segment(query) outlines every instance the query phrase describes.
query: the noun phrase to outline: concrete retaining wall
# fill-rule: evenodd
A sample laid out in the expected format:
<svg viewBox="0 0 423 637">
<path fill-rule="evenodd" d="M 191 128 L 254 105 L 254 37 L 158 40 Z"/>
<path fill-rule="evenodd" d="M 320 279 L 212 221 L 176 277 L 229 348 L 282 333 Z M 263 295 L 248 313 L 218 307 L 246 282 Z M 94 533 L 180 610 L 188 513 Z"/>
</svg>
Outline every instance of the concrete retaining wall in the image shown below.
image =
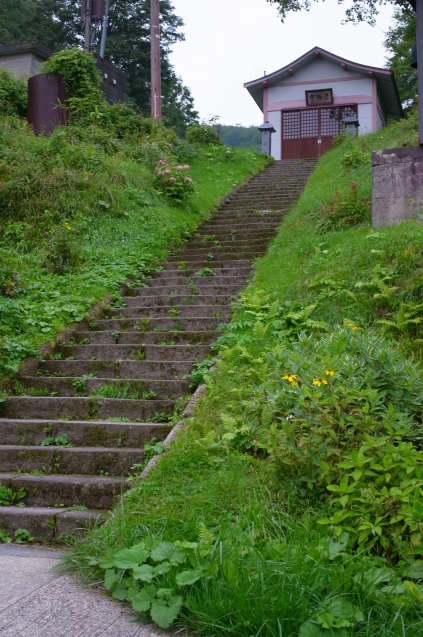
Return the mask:
<svg viewBox="0 0 423 637">
<path fill-rule="evenodd" d="M 372 227 L 388 226 L 400 223 L 405 220 L 414 218 L 423 221 L 423 146 L 414 146 L 376 151 L 372 153 L 372 165 L 373 169 L 372 186 Z"/>
</svg>

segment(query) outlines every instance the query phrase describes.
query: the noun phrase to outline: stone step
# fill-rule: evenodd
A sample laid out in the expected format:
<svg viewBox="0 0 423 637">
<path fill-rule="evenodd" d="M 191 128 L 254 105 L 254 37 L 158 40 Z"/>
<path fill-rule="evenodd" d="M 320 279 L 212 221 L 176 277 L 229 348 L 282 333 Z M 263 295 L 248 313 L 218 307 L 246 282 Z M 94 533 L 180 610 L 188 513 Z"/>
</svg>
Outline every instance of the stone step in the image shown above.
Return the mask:
<svg viewBox="0 0 423 637">
<path fill-rule="evenodd" d="M 126 345 L 116 344 L 112 345 L 95 344 L 91 345 L 61 345 L 59 349 L 63 356 L 68 358 L 72 355 L 77 360 L 90 360 L 97 359 L 128 361 L 132 360 L 161 361 L 177 360 L 181 361 L 188 360 L 202 359 L 206 356 L 210 349 L 209 345 L 159 345 L 139 344 Z"/>
<path fill-rule="evenodd" d="M 57 508 L 76 506 L 88 509 L 97 509 L 106 510 L 112 508 L 114 502 L 130 485 L 122 477 L 115 477 L 68 475 L 24 475 L 17 473 L 0 473 L 0 485 L 12 489 L 13 493 L 21 489 L 25 490 L 25 497 L 19 500 L 19 504 L 32 507 L 41 507 L 49 506 Z"/>
<path fill-rule="evenodd" d="M 248 270 L 250 273 L 252 268 L 251 259 L 245 260 L 234 260 L 226 262 L 218 261 L 211 265 L 209 261 L 205 264 L 200 261 L 198 267 L 194 264 L 189 264 L 181 258 L 177 263 L 173 262 L 168 262 L 162 271 L 157 273 L 157 278 L 166 278 L 167 273 L 170 273 L 173 277 L 175 274 L 185 274 L 189 276 L 193 275 L 205 267 L 213 269 L 217 273 L 223 273 L 225 276 L 231 273 L 235 275 L 240 274 L 242 275 L 242 271 Z"/>
<path fill-rule="evenodd" d="M 128 291 L 132 294 L 126 294 L 122 299 L 127 307 L 137 301 L 139 305 L 147 299 L 156 300 L 158 305 L 164 299 L 178 298 L 183 299 L 191 295 L 201 296 L 212 295 L 215 297 L 237 295 L 241 289 L 245 286 L 245 280 L 235 283 L 224 285 L 213 284 L 214 276 L 209 277 L 203 277 L 208 279 L 208 285 L 198 285 L 193 281 L 191 285 L 188 279 L 185 284 L 176 285 L 152 285 L 151 287 L 133 288 Z"/>
<path fill-rule="evenodd" d="M 115 476 L 128 475 L 132 466 L 141 463 L 144 457 L 144 451 L 140 449 L 125 448 L 109 449 L 111 448 L 63 447 L 28 446 L 20 445 L 0 445 L 0 464 L 3 473 L 20 471 L 24 473 L 30 473 L 36 471 L 41 471 L 49 474 Z"/>
<path fill-rule="evenodd" d="M 204 255 L 198 254 L 193 251 L 192 253 L 187 251 L 182 254 L 169 255 L 168 263 L 185 261 L 192 267 L 213 267 L 213 263 L 219 263 L 229 261 L 233 258 L 233 260 L 250 258 L 252 262 L 257 256 L 260 256 L 266 252 L 265 248 L 252 250 L 251 252 L 239 252 L 227 253 L 229 252 L 222 253 L 218 250 L 211 251 Z"/>
<path fill-rule="evenodd" d="M 7 396 L 0 405 L 0 417 L 8 419 L 45 418 L 72 420 L 122 418 L 144 422 L 152 419 L 158 414 L 169 414 L 173 413 L 175 403 L 171 400 L 141 400 L 78 396 L 73 397 L 59 396 Z"/>
<path fill-rule="evenodd" d="M 160 361 L 149 361 L 145 360 L 129 361 L 112 360 L 106 361 L 53 360 L 49 361 L 44 361 L 39 367 L 38 374 L 45 376 L 81 377 L 85 375 L 94 374 L 99 378 L 134 379 L 166 379 L 179 380 L 186 374 L 190 373 L 192 366 L 192 361 L 174 361 L 170 360 Z"/>
<path fill-rule="evenodd" d="M 186 249 L 195 250 L 208 251 L 216 247 L 226 251 L 231 251 L 235 250 L 243 251 L 247 250 L 251 247 L 262 246 L 267 246 L 269 241 L 268 236 L 264 237 L 260 236 L 252 237 L 247 237 L 243 239 L 234 234 L 225 239 L 221 238 L 212 242 L 205 242 L 194 237 L 190 242 L 186 244 Z"/>
<path fill-rule="evenodd" d="M 274 229 L 272 228 L 263 229 L 257 228 L 258 229 L 253 228 L 249 231 L 245 230 L 237 230 L 233 232 L 225 225 L 223 228 L 218 230 L 213 233 L 208 232 L 209 228 L 205 230 L 200 230 L 193 236 L 205 245 L 213 245 L 213 241 L 217 239 L 220 243 L 223 240 L 228 241 L 237 240 L 248 241 L 252 239 L 260 239 L 272 237 L 274 233 Z M 234 214 L 234 218 L 243 218 L 242 213 Z M 203 237 L 213 237 L 213 240 L 207 240 Z"/>
<path fill-rule="evenodd" d="M 211 305 L 230 306 L 239 294 L 242 288 L 235 288 L 232 290 L 227 290 L 214 294 L 211 288 L 200 289 L 193 287 L 190 292 L 188 289 L 186 294 L 174 296 L 171 294 L 168 296 L 161 296 L 157 294 L 137 296 L 138 297 L 124 297 L 126 308 L 138 308 L 136 307 L 156 308 L 163 306 L 177 307 Z"/>
<path fill-rule="evenodd" d="M 174 290 L 180 288 L 189 291 L 191 281 L 199 288 L 204 288 L 220 286 L 226 287 L 231 286 L 239 290 L 246 285 L 248 276 L 251 274 L 251 268 L 242 275 L 226 276 L 220 276 L 220 271 L 209 268 L 204 268 L 202 277 L 195 274 L 190 275 L 180 271 L 174 271 L 175 275 L 151 279 L 148 280 L 149 288 L 142 288 L 134 287 L 125 290 L 125 296 L 131 296 L 141 294 L 143 290 L 152 289 L 156 290 L 160 285 L 162 289 Z M 166 281 L 166 286 L 162 285 Z"/>
<path fill-rule="evenodd" d="M 139 329 L 141 333 L 145 333 L 157 331 L 157 333 L 172 331 L 190 332 L 215 330 L 221 324 L 223 319 L 216 318 L 194 317 L 179 317 L 175 318 L 165 317 L 166 318 L 136 319 L 98 319 L 95 324 L 96 330 L 91 330 L 89 334 L 96 333 L 97 328 L 100 331 L 117 331 L 122 334 L 126 331 L 131 331 Z"/>
<path fill-rule="evenodd" d="M 175 344 L 182 344 L 186 345 L 193 344 L 211 344 L 216 338 L 216 334 L 215 330 L 203 331 L 168 331 L 164 333 L 151 331 L 125 331 L 110 330 L 106 331 L 85 331 L 77 332 L 75 337 L 79 345 L 83 340 L 85 344 L 95 345 L 101 344 L 108 345 L 117 344 L 124 345 L 131 344 L 139 346 L 143 344 L 162 345 L 171 341 Z"/>
<path fill-rule="evenodd" d="M 228 245 L 222 248 L 214 246 L 203 248 L 197 248 L 194 244 L 193 246 L 187 245 L 184 250 L 183 253 L 186 258 L 207 258 L 210 253 L 221 259 L 232 259 L 234 254 L 236 255 L 240 254 L 243 255 L 250 255 L 250 258 L 254 258 L 254 254 L 260 254 L 266 251 L 267 243 L 262 242 L 258 245 L 240 246 L 232 245 Z M 182 253 L 178 253 L 179 256 Z M 246 256 L 241 258 L 247 258 Z"/>
<path fill-rule="evenodd" d="M 231 308 L 227 306 L 219 305 L 185 306 L 170 306 L 146 307 L 108 309 L 103 318 L 128 318 L 137 319 L 153 316 L 156 318 L 163 318 L 168 317 L 175 318 L 183 318 L 187 317 L 198 318 L 202 317 L 207 318 L 216 318 L 229 317 L 231 313 Z"/>
<path fill-rule="evenodd" d="M 15 393 L 19 395 L 39 395 L 43 395 L 76 396 L 94 396 L 109 395 L 121 393 L 123 398 L 126 394 L 133 396 L 136 392 L 139 398 L 148 399 L 156 398 L 160 400 L 174 400 L 178 397 L 189 393 L 190 380 L 155 380 L 147 379 L 128 380 L 112 378 L 58 377 L 42 376 L 19 377 L 18 389 Z M 150 393 L 154 392 L 155 396 Z"/>
<path fill-rule="evenodd" d="M 42 444 L 48 437 L 55 439 L 66 434 L 70 443 L 78 447 L 99 447 L 112 449 L 121 448 L 128 448 L 143 449 L 145 443 L 153 439 L 160 441 L 164 440 L 172 428 L 169 423 L 116 422 L 101 420 L 59 420 L 51 418 L 49 419 L 0 419 L 0 439 L 4 445 L 44 446 Z M 56 449 L 60 447 L 55 446 L 50 448 Z"/>
<path fill-rule="evenodd" d="M 9 533 L 12 538 L 16 530 L 25 529 L 31 534 L 35 542 L 53 543 L 63 541 L 70 535 L 77 535 L 89 528 L 94 526 L 97 521 L 103 517 L 99 511 L 87 510 L 70 510 L 50 507 L 23 507 L 14 506 L 10 507 L 0 507 L 0 528 Z"/>
</svg>

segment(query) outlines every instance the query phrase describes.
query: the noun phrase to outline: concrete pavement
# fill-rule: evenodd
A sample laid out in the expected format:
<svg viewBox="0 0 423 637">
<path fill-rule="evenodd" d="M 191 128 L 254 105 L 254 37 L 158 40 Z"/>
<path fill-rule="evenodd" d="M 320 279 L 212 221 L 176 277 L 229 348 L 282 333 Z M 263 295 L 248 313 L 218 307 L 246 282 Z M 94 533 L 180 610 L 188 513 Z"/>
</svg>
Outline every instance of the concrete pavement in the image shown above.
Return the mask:
<svg viewBox="0 0 423 637">
<path fill-rule="evenodd" d="M 99 589 L 82 587 L 75 578 L 53 571 L 64 552 L 49 548 L 0 544 L 0 637 L 169 637 L 170 633 L 162 631 L 151 625 L 134 625 L 136 618 L 129 608 L 102 594 Z"/>
</svg>

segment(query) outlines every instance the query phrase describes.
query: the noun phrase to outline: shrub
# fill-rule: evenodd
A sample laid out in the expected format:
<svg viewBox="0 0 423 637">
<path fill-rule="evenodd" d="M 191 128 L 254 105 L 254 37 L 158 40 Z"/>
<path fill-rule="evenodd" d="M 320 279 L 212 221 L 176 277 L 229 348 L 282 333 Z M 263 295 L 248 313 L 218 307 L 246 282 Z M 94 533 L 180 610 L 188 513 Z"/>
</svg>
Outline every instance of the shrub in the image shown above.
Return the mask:
<svg viewBox="0 0 423 637">
<path fill-rule="evenodd" d="M 0 114 L 7 115 L 13 115 L 26 118 L 28 95 L 27 85 L 24 80 L 18 79 L 5 69 L 0 69 Z"/>
<path fill-rule="evenodd" d="M 156 184 L 161 191 L 166 195 L 179 202 L 183 202 L 194 191 L 192 178 L 188 177 L 187 172 L 190 168 L 188 164 L 182 165 L 175 165 L 174 163 L 163 160 L 159 160 L 155 168 Z"/>
<path fill-rule="evenodd" d="M 190 143 L 194 143 L 210 145 L 223 145 L 215 130 L 215 128 L 212 124 L 200 123 L 195 123 L 188 127 L 186 135 L 186 140 Z"/>
<path fill-rule="evenodd" d="M 318 224 L 319 231 L 324 232 L 334 229 L 343 229 L 356 226 L 365 223 L 369 223 L 371 218 L 371 202 L 369 197 L 361 195 L 357 181 L 350 181 L 349 188 L 345 191 L 336 191 L 335 196 L 329 204 L 323 205 L 320 207 L 321 215 Z"/>
<path fill-rule="evenodd" d="M 100 104 L 103 100 L 103 95 L 101 89 L 101 78 L 95 64 L 94 58 L 89 54 L 75 47 L 69 49 L 60 51 L 52 56 L 42 65 L 42 73 L 59 73 L 64 79 L 66 90 L 68 100 L 74 100 L 74 106 L 78 104 L 82 105 L 85 112 L 87 112 Z"/>
</svg>

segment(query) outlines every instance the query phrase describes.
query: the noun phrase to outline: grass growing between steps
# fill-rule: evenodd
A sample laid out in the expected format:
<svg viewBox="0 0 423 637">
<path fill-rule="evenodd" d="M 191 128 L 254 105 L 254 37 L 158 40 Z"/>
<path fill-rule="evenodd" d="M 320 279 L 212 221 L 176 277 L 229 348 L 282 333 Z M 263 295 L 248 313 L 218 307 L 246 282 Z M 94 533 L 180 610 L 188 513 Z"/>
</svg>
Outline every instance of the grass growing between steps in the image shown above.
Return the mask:
<svg viewBox="0 0 423 637">
<path fill-rule="evenodd" d="M 122 282 L 129 277 L 136 279 L 156 268 L 169 252 L 190 236 L 196 226 L 232 187 L 265 167 L 267 158 L 251 151 L 228 150 L 220 144 L 192 145 L 177 139 L 174 134 L 144 119 L 127 106 L 108 107 L 105 103 L 99 121 L 59 128 L 48 138 L 34 136 L 24 121 L 11 117 L 0 117 L 1 152 L 0 161 L 0 376 L 15 374 L 22 359 L 29 355 L 35 355 L 39 346 L 52 338 L 69 323 L 81 320 L 89 308 L 107 293 L 115 293 Z M 190 172 L 180 171 L 175 173 L 193 179 L 194 192 L 164 189 L 155 171 L 158 160 L 190 167 Z"/>
<path fill-rule="evenodd" d="M 415 122 L 408 120 L 362 140 L 347 139 L 322 158 L 300 201 L 286 218 L 268 254 L 257 263 L 255 280 L 242 296 L 233 320 L 220 338 L 220 358 L 216 370 L 205 375 L 208 391 L 187 426 L 144 482 L 133 478 L 133 488 L 111 514 L 107 523 L 76 543 L 65 565 L 90 581 L 101 581 L 116 599 L 127 600 L 145 621 L 152 618 L 159 626 L 187 626 L 195 634 L 280 637 L 416 637 L 423 634 L 423 511 L 421 500 L 423 490 L 421 340 L 420 302 L 423 228 L 412 222 L 397 228 L 373 230 L 369 223 L 370 149 L 415 143 Z"/>
</svg>

